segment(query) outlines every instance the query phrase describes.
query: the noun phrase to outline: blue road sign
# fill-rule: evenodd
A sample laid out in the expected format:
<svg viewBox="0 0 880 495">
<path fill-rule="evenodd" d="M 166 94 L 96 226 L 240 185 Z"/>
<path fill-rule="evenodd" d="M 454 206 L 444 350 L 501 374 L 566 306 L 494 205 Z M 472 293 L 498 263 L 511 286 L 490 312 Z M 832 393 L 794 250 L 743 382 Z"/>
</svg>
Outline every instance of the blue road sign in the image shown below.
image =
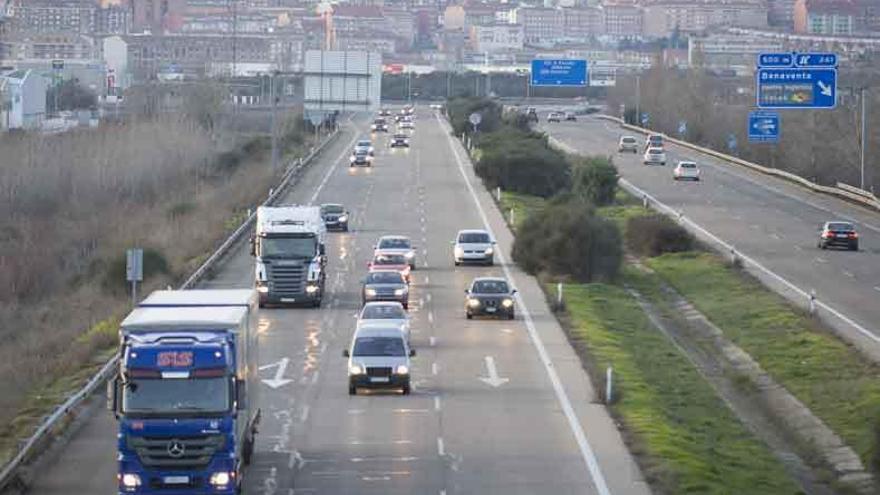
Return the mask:
<svg viewBox="0 0 880 495">
<path fill-rule="evenodd" d="M 582 87 L 587 85 L 587 60 L 557 59 L 534 59 L 531 65 L 531 86 L 573 86 Z"/>
<path fill-rule="evenodd" d="M 770 142 L 774 143 L 779 141 L 780 131 L 780 116 L 778 113 L 766 112 L 750 112 L 748 122 L 748 138 L 750 142 Z"/>
<path fill-rule="evenodd" d="M 648 124 L 649 120 L 649 115 L 647 112 L 643 112 L 645 113 L 642 113 L 640 119 L 641 123 L 643 126 Z"/>
<path fill-rule="evenodd" d="M 760 68 L 757 72 L 757 106 L 764 109 L 829 108 L 834 108 L 836 104 L 837 88 L 837 70 L 833 68 Z"/>
<path fill-rule="evenodd" d="M 763 53 L 758 56 L 758 67 L 791 67 L 794 62 L 794 53 Z"/>
<path fill-rule="evenodd" d="M 731 133 L 728 136 L 727 146 L 731 151 L 736 149 L 737 147 L 737 140 L 735 135 Z"/>
<path fill-rule="evenodd" d="M 797 53 L 795 56 L 795 66 L 803 68 L 812 67 L 837 68 L 837 55 L 833 53 Z"/>
<path fill-rule="evenodd" d="M 679 124 L 678 128 L 678 132 L 681 136 L 682 135 L 686 134 L 687 130 L 687 122 L 685 121 L 680 121 Z"/>
</svg>

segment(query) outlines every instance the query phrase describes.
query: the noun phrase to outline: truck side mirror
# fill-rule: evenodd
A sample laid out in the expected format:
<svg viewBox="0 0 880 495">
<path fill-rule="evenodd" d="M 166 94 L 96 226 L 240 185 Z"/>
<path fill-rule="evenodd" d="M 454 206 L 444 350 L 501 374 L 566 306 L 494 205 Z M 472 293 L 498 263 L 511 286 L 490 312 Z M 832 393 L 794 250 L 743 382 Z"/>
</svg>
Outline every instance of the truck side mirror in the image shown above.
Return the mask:
<svg viewBox="0 0 880 495">
<path fill-rule="evenodd" d="M 253 235 L 250 238 L 250 255 L 255 257 L 256 255 L 256 239 Z"/>
<path fill-rule="evenodd" d="M 245 410 L 247 407 L 247 394 L 246 385 L 246 381 L 235 377 L 234 382 L 235 386 L 235 390 L 236 410 Z"/>
<path fill-rule="evenodd" d="M 411 348 L 409 352 L 409 356 L 411 357 L 415 357 L 416 355 L 416 350 L 413 348 Z"/>
<path fill-rule="evenodd" d="M 321 243 L 319 246 L 319 254 L 323 256 L 326 254 L 326 248 L 325 244 Z"/>
<path fill-rule="evenodd" d="M 117 418 L 119 417 L 118 410 L 118 402 L 119 378 L 114 376 L 114 379 L 107 381 L 107 409 L 112 412 Z"/>
<path fill-rule="evenodd" d="M 342 356 L 347 358 L 350 357 L 350 353 L 348 349 L 346 349 L 342 351 Z"/>
</svg>

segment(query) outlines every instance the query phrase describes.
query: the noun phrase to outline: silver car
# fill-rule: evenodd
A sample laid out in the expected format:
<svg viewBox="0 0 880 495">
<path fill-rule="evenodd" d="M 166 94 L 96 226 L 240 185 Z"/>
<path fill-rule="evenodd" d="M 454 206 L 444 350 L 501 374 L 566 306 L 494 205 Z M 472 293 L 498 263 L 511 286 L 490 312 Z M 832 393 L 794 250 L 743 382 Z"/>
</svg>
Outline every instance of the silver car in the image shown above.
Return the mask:
<svg viewBox="0 0 880 495">
<path fill-rule="evenodd" d="M 416 249 L 413 245 L 409 237 L 394 235 L 381 236 L 374 248 L 374 255 L 381 253 L 388 254 L 399 254 L 404 255 L 412 271 L 416 269 Z"/>
<path fill-rule="evenodd" d="M 408 309 L 409 295 L 409 289 L 407 281 L 399 271 L 395 270 L 378 270 L 370 272 L 364 280 L 362 290 L 362 304 L 374 301 L 396 301 L 400 303 L 404 309 Z"/>
<path fill-rule="evenodd" d="M 380 301 L 366 303 L 359 314 L 357 320 L 356 329 L 374 326 L 385 326 L 392 325 L 400 329 L 404 334 L 408 342 L 410 342 L 411 333 L 410 328 L 410 319 L 404 307 L 398 302 Z"/>
<path fill-rule="evenodd" d="M 411 367 L 410 358 L 415 356 L 415 350 L 410 347 L 403 333 L 394 325 L 386 326 L 371 326 L 359 329 L 355 332 L 349 349 L 343 350 L 343 356 L 348 358 L 348 385 L 349 395 L 356 395 L 358 388 L 400 389 L 404 395 L 410 394 L 410 371 Z"/>
<path fill-rule="evenodd" d="M 453 262 L 457 266 L 463 263 L 482 263 L 490 266 L 494 264 L 494 251 L 496 242 L 493 240 L 488 232 L 484 230 L 462 230 L 456 235 L 456 240 L 452 242 L 453 246 Z"/>
</svg>

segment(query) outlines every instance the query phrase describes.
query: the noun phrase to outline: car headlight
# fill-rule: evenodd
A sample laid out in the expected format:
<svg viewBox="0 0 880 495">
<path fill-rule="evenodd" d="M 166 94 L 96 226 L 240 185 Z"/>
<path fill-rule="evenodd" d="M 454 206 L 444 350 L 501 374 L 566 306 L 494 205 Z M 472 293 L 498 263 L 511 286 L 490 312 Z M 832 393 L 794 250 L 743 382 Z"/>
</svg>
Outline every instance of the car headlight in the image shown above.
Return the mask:
<svg viewBox="0 0 880 495">
<path fill-rule="evenodd" d="M 120 480 L 123 487 L 129 489 L 134 489 L 141 486 L 142 483 L 139 475 L 134 473 L 126 473 L 121 475 Z"/>
<path fill-rule="evenodd" d="M 347 215 L 343 215 L 337 218 L 338 223 L 339 222 L 346 222 L 348 219 Z"/>
<path fill-rule="evenodd" d="M 408 367 L 405 365 L 398 365 L 395 371 L 397 375 L 404 375 L 408 374 Z"/>
<path fill-rule="evenodd" d="M 395 296 L 401 296 L 405 294 L 406 293 L 406 289 L 401 288 L 395 290 L 394 293 Z"/>
<path fill-rule="evenodd" d="M 312 294 L 318 291 L 318 286 L 316 285 L 307 285 L 306 288 L 306 292 L 310 294 Z"/>
<path fill-rule="evenodd" d="M 494 253 L 494 251 L 492 247 L 490 247 L 486 249 L 485 252 L 486 255 L 490 255 Z"/>
<path fill-rule="evenodd" d="M 508 298 L 509 299 L 504 299 L 502 302 L 502 306 L 506 308 L 509 308 L 513 306 L 513 300 Z"/>
<path fill-rule="evenodd" d="M 223 487 L 229 485 L 232 479 L 232 475 L 228 472 L 216 472 L 211 475 L 209 481 L 212 486 L 217 487 Z"/>
<path fill-rule="evenodd" d="M 258 285 L 257 287 L 257 291 L 264 294 L 269 292 L 269 287 L 265 285 Z"/>
<path fill-rule="evenodd" d="M 354 162 L 356 160 L 355 156 L 351 156 L 350 159 L 351 162 Z"/>
<path fill-rule="evenodd" d="M 463 255 L 463 249 L 460 247 L 455 245 L 454 252 L 456 256 L 460 256 Z"/>
<path fill-rule="evenodd" d="M 366 295 L 371 297 L 376 295 L 377 293 L 375 289 L 369 288 L 365 290 L 365 293 Z"/>
<path fill-rule="evenodd" d="M 405 254 L 405 256 L 407 259 L 411 259 L 414 258 L 415 254 L 414 252 L 410 251 Z"/>
<path fill-rule="evenodd" d="M 479 299 L 472 298 L 468 300 L 468 305 L 473 308 L 479 307 L 480 306 L 480 302 Z"/>
<path fill-rule="evenodd" d="M 352 375 L 360 375 L 364 373 L 364 368 L 360 365 L 355 364 L 350 366 L 349 370 L 349 374 Z"/>
</svg>

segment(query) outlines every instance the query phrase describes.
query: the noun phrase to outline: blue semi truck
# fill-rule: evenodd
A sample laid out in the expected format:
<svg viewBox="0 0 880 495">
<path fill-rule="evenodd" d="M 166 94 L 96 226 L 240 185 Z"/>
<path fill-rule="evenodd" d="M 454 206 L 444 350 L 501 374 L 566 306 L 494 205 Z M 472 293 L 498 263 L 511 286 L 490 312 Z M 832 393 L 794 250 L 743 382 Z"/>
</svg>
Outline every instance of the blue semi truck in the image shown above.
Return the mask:
<svg viewBox="0 0 880 495">
<path fill-rule="evenodd" d="M 130 313 L 120 326 L 120 371 L 108 386 L 108 401 L 119 422 L 118 441 L 118 493 L 178 495 L 241 493 L 242 473 L 252 456 L 260 413 L 258 407 L 258 368 L 256 316 L 258 297 L 254 290 L 195 290 L 191 291 L 156 291 Z"/>
</svg>

